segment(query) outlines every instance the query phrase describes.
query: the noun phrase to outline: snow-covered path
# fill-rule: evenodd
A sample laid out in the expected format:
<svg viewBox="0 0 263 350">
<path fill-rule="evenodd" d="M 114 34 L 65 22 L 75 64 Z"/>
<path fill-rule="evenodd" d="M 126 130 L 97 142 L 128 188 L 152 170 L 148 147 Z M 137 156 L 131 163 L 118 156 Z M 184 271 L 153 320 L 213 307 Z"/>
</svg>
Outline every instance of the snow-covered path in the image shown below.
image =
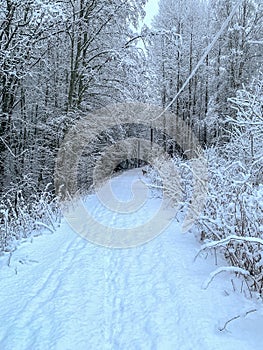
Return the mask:
<svg viewBox="0 0 263 350">
<path fill-rule="evenodd" d="M 102 350 L 106 349 L 117 350 L 204 350 L 237 349 L 242 350 L 261 349 L 263 337 L 261 333 L 262 315 L 252 314 L 243 319 L 235 321 L 228 326 L 229 332 L 219 332 L 218 327 L 232 317 L 252 308 L 254 304 L 243 297 L 232 293 L 230 283 L 221 276 L 216 279 L 207 290 L 202 290 L 202 283 L 213 269 L 212 258 L 193 260 L 199 245 L 191 234 L 180 234 L 180 226 L 175 220 L 163 234 L 146 244 L 132 249 L 110 249 L 94 245 L 77 235 L 68 225 L 64 220 L 55 234 L 36 237 L 32 242 L 24 242 L 13 255 L 7 267 L 7 256 L 0 259 L 0 277 L 1 282 L 0 297 L 0 350 Z M 94 212 L 99 212 L 99 203 L 93 195 L 87 201 L 93 205 Z M 121 192 L 126 189 L 122 185 Z M 114 216 L 114 222 L 119 220 Z"/>
</svg>

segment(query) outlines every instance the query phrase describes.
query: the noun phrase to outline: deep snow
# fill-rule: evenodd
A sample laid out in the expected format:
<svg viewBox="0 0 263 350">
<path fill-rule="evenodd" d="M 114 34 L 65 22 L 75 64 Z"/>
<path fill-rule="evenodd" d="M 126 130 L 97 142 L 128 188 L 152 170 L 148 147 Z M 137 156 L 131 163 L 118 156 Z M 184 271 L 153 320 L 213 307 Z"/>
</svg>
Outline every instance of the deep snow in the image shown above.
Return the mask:
<svg viewBox="0 0 263 350">
<path fill-rule="evenodd" d="M 180 225 L 176 220 L 161 234 L 150 242 L 135 248 L 125 249 L 111 249 L 95 245 L 77 235 L 63 218 L 60 226 L 54 234 L 45 234 L 23 242 L 11 257 L 6 255 L 0 258 L 0 350 L 102 350 L 106 349 L 123 350 L 234 350 L 261 350 L 263 341 L 263 317 L 261 303 L 247 299 L 237 289 L 234 293 L 228 274 L 217 275 L 206 290 L 202 288 L 209 275 L 216 267 L 212 256 L 195 258 L 199 248 L 199 244 L 191 233 L 181 234 Z M 142 209 L 132 216 L 114 215 L 102 206 L 94 194 L 85 199 L 86 204 L 102 222 L 115 226 L 133 225 L 145 219 L 146 212 Z M 132 171 L 114 179 L 114 191 L 121 196 L 129 195 L 130 183 L 138 176 L 136 172 Z M 259 310 L 232 321 L 227 326 L 227 330 L 219 331 L 228 320 L 255 308 Z M 147 203 L 147 214 L 156 209 L 159 199 L 150 198 Z M 238 286 L 239 282 L 232 277 L 234 285 Z"/>
</svg>

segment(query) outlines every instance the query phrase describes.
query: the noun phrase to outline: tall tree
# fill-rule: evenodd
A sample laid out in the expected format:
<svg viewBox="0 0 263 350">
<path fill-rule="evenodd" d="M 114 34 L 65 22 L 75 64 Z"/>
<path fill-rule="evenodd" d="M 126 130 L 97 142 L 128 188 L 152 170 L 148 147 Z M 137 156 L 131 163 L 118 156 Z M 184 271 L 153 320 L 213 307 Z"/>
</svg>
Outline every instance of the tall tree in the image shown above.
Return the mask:
<svg viewBox="0 0 263 350">
<path fill-rule="evenodd" d="M 231 113 L 231 109 L 227 101 L 228 98 L 235 95 L 236 91 L 241 88 L 243 84 L 248 84 L 257 73 L 259 68 L 262 64 L 262 51 L 259 46 L 252 43 L 259 40 L 262 32 L 262 18 L 263 14 L 261 1 L 255 0 L 243 0 L 233 17 L 225 33 L 218 42 L 214 51 L 213 63 L 215 79 L 214 94 L 213 102 L 217 104 L 217 110 L 219 114 L 224 114 Z M 213 8 L 213 22 L 214 32 L 218 30 L 221 24 L 229 15 L 236 2 L 232 0 L 211 0 L 211 5 Z"/>
<path fill-rule="evenodd" d="M 150 54 L 153 70 L 155 70 L 155 85 L 157 88 L 156 102 L 165 107 L 172 101 L 174 97 L 180 90 L 183 84 L 189 76 L 200 58 L 207 43 L 206 32 L 206 11 L 207 5 L 201 1 L 191 1 L 187 2 L 179 0 L 161 0 L 159 3 L 159 12 L 153 22 L 153 29 L 151 37 Z M 177 99 L 170 107 L 177 117 L 185 120 L 189 125 L 193 126 L 199 118 L 204 118 L 208 103 L 205 99 L 207 86 L 206 79 L 202 79 L 206 75 L 207 67 L 202 67 Z"/>
<path fill-rule="evenodd" d="M 1 64 L 0 91 L 1 95 L 0 108 L 0 120 L 1 124 L 0 135 L 0 185 L 1 190 L 24 179 L 34 181 L 39 189 L 52 179 L 52 172 L 57 148 L 67 129 L 77 116 L 79 111 L 84 112 L 111 103 L 130 99 L 141 98 L 142 88 L 141 80 L 144 69 L 144 53 L 136 45 L 133 30 L 139 22 L 139 18 L 144 15 L 143 2 L 136 0 L 125 2 L 118 0 L 71 0 L 27 0 L 20 2 L 13 0 L 6 0 L 0 3 L 0 56 Z"/>
</svg>

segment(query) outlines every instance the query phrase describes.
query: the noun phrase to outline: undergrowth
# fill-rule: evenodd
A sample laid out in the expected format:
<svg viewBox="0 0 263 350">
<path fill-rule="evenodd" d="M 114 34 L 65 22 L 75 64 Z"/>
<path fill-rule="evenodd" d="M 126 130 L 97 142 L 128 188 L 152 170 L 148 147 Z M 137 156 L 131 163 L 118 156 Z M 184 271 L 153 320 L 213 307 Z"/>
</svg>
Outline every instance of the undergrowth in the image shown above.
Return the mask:
<svg viewBox="0 0 263 350">
<path fill-rule="evenodd" d="M 55 226 L 60 217 L 60 212 L 53 193 L 51 190 L 51 186 L 49 183 L 43 191 L 36 190 L 36 186 L 28 181 L 24 181 L 12 187 L 0 197 L 0 254 L 4 252 L 9 252 L 15 249 L 20 240 L 39 233 L 43 228 L 52 232 L 55 230 Z"/>
</svg>

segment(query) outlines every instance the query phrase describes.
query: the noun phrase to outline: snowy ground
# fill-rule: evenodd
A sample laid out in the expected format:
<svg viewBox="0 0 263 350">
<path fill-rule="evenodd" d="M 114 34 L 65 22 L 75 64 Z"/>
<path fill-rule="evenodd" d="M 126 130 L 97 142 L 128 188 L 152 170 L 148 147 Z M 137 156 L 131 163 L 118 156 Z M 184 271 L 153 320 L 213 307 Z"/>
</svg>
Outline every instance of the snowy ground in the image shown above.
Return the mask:
<svg viewBox="0 0 263 350">
<path fill-rule="evenodd" d="M 210 272 L 215 269 L 212 256 L 205 259 L 199 258 L 193 261 L 199 246 L 192 234 L 181 234 L 178 222 L 174 221 L 168 229 L 152 241 L 136 248 L 124 249 L 111 249 L 94 245 L 76 234 L 64 219 L 56 233 L 36 237 L 30 242 L 24 242 L 8 261 L 8 256 L 1 257 L 0 262 L 0 350 L 102 350 L 106 349 L 127 350 L 236 350 L 262 349 L 263 337 L 263 315 L 260 304 L 247 299 L 242 294 L 234 293 L 230 280 L 224 275 L 217 276 L 207 289 L 201 288 Z M 113 225 L 128 225 L 136 221 L 140 222 L 146 214 L 143 210 L 138 211 L 137 217 L 131 216 L 124 221 L 122 216 L 114 216 L 102 208 L 95 195 L 91 195 L 86 202 L 101 220 Z M 135 173 L 131 172 L 129 176 L 115 178 L 115 189 L 122 195 L 129 187 L 129 181 L 134 181 Z M 225 331 L 219 331 L 226 321 L 257 307 L 258 311 L 230 322 Z M 147 214 L 152 207 L 155 211 L 157 198 L 148 200 Z"/>
</svg>

